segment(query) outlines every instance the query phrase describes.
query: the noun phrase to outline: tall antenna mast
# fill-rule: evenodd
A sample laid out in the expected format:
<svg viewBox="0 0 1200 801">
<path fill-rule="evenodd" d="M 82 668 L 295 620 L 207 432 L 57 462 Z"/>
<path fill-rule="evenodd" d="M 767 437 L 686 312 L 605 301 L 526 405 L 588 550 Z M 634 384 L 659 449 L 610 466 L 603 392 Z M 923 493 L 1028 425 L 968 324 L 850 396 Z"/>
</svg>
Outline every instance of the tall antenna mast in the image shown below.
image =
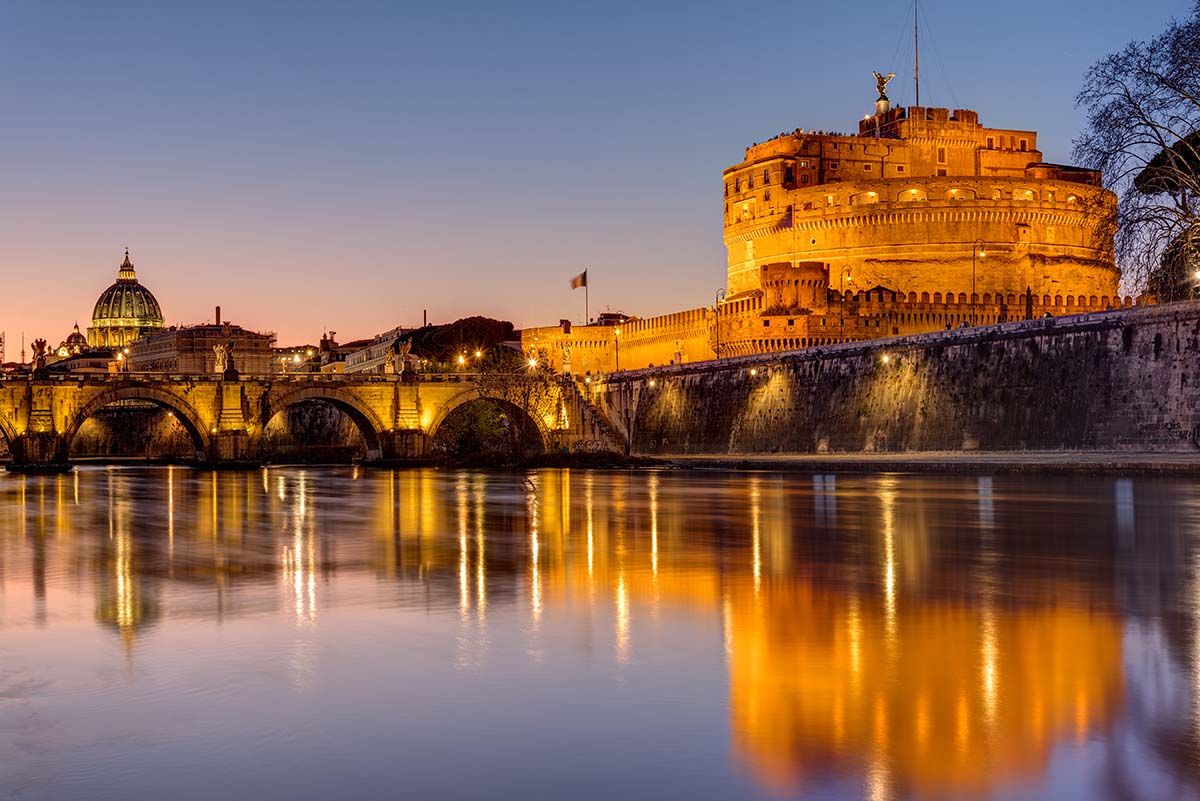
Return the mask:
<svg viewBox="0 0 1200 801">
<path fill-rule="evenodd" d="M 914 0 L 914 45 L 915 67 L 914 71 L 915 85 L 916 105 L 920 107 L 919 74 L 919 0 Z"/>
</svg>

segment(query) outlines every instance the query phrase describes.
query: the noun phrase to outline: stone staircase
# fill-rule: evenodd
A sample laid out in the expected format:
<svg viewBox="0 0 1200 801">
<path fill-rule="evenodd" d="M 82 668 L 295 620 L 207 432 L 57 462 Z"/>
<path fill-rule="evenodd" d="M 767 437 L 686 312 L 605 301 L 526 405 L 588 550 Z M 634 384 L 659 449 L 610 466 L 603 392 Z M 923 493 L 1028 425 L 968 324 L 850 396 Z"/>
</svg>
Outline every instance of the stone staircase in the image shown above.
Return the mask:
<svg viewBox="0 0 1200 801">
<path fill-rule="evenodd" d="M 589 398 L 590 387 L 574 376 L 563 377 L 563 389 L 571 415 L 571 423 L 574 430 L 571 438 L 575 448 L 582 452 L 597 451 L 607 451 L 623 454 L 628 452 L 626 439 L 607 419 L 603 413 Z"/>
</svg>

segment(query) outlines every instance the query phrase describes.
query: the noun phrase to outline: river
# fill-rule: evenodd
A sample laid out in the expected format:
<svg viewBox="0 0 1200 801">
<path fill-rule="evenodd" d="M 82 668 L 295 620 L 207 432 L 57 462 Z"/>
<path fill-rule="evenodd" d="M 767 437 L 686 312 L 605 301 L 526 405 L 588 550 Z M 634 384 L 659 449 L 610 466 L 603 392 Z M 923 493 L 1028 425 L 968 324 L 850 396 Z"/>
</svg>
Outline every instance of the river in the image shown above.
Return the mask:
<svg viewBox="0 0 1200 801">
<path fill-rule="evenodd" d="M 0 475 L 0 798 L 29 799 L 775 799 L 1200 799 L 1200 479 L 544 470 L 525 473 L 293 468 L 214 473 L 180 468 L 86 467 L 64 476 Z"/>
</svg>

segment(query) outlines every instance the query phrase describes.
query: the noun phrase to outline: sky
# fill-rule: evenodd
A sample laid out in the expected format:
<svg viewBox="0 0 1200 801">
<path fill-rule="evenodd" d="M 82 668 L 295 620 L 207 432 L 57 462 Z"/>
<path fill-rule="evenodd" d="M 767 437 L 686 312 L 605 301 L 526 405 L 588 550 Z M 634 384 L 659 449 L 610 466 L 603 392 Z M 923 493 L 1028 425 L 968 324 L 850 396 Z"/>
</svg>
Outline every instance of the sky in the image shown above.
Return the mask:
<svg viewBox="0 0 1200 801">
<path fill-rule="evenodd" d="M 409 325 L 481 314 L 529 326 L 584 318 L 584 292 L 568 288 L 569 278 L 588 269 L 592 316 L 607 309 L 645 316 L 708 305 L 725 280 L 721 172 L 744 157 L 744 147 L 794 128 L 853 130 L 875 100 L 873 70 L 899 74 L 888 90 L 895 104 L 912 104 L 912 6 L 909 0 L 710 2 L 304 2 L 76 2 L 0 0 L 0 325 L 13 360 L 22 336 L 60 342 L 76 321 L 86 329 L 96 297 L 110 284 L 127 245 L 141 281 L 155 293 L 171 325 L 210 322 L 215 304 L 236 324 L 277 333 L 281 345 L 312 343 L 329 330 L 342 342 Z M 1133 39 L 1146 39 L 1191 10 L 1193 0 L 1007 0 L 1003 3 L 921 0 L 922 104 L 976 109 L 985 125 L 1035 129 L 1047 161 L 1066 162 L 1085 117 L 1073 102 L 1087 66 Z"/>
</svg>

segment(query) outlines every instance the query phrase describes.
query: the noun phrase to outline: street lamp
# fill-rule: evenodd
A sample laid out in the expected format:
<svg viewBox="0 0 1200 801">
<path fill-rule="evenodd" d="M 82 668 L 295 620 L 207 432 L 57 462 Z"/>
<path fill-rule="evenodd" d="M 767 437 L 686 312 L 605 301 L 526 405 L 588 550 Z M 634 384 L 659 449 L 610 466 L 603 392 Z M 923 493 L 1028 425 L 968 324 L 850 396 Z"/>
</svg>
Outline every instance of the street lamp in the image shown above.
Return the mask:
<svg viewBox="0 0 1200 801">
<path fill-rule="evenodd" d="M 986 251 L 982 249 L 983 241 L 977 238 L 972 245 L 972 282 L 971 305 L 971 324 L 973 327 L 976 323 L 976 256 L 981 259 L 986 257 Z"/>
<path fill-rule="evenodd" d="M 619 346 L 620 328 L 615 328 L 614 331 L 615 359 L 615 371 L 619 372 Z"/>
<path fill-rule="evenodd" d="M 721 357 L 721 342 L 720 338 L 721 334 L 720 326 L 721 304 L 726 296 L 726 288 L 719 288 L 716 293 L 715 298 L 716 330 L 716 357 L 718 361 Z"/>
</svg>

